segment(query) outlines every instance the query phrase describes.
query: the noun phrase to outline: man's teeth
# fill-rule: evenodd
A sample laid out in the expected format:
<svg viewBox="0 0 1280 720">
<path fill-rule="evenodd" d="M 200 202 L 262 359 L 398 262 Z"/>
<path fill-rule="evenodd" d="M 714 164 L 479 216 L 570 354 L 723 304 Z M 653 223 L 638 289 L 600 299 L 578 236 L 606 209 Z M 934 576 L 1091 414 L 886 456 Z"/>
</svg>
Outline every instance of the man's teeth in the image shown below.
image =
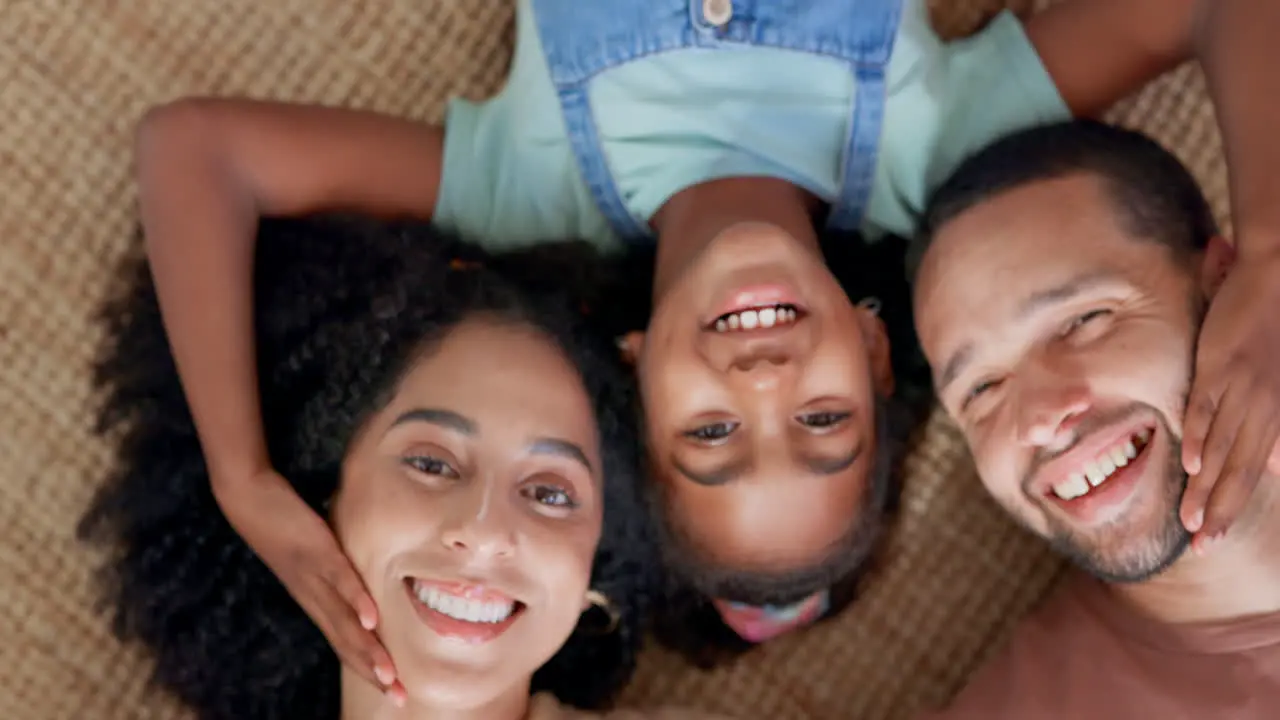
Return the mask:
<svg viewBox="0 0 1280 720">
<path fill-rule="evenodd" d="M 798 311 L 794 307 L 787 305 L 778 305 L 768 307 L 752 309 L 724 315 L 718 318 L 715 323 L 715 331 L 720 332 L 726 332 L 740 330 L 751 330 L 757 328 L 770 328 L 776 326 L 795 322 L 798 316 Z"/>
<path fill-rule="evenodd" d="M 1151 431 L 1145 428 L 1122 442 L 1108 449 L 1092 460 L 1085 462 L 1079 470 L 1069 475 L 1067 479 L 1052 488 L 1053 493 L 1061 499 L 1068 500 L 1080 497 L 1104 483 L 1119 469 L 1124 467 L 1133 460 L 1150 439 Z"/>
<path fill-rule="evenodd" d="M 479 623 L 498 623 L 507 619 L 514 612 L 515 601 L 499 602 L 471 600 L 452 595 L 419 583 L 414 583 L 414 591 L 417 599 L 429 608 L 457 620 Z"/>
</svg>

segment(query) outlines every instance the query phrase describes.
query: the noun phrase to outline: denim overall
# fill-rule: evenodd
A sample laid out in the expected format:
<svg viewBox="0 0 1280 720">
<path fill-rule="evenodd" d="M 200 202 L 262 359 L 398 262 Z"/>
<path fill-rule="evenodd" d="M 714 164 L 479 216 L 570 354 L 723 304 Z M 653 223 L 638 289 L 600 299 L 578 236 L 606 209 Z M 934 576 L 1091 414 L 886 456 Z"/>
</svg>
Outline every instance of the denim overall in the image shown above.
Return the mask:
<svg viewBox="0 0 1280 720">
<path fill-rule="evenodd" d="M 711 49 L 750 45 L 813 53 L 846 62 L 856 80 L 855 102 L 841 164 L 842 184 L 828 215 L 828 226 L 834 230 L 857 231 L 871 191 L 885 102 L 885 75 L 899 24 L 902 0 L 531 0 L 550 74 L 561 104 L 570 142 L 584 179 L 597 204 L 620 238 L 633 242 L 650 240 L 650 229 L 628 212 L 608 169 L 588 100 L 588 84 L 598 74 L 644 56 L 667 51 L 694 48 Z"/>
<path fill-rule="evenodd" d="M 900 19 L 902 0 L 531 0 L 550 74 L 560 101 L 570 143 L 584 179 L 597 204 L 619 238 L 631 243 L 651 241 L 651 231 L 627 210 L 608 169 L 588 99 L 588 84 L 599 73 L 651 54 L 690 48 L 711 49 L 750 45 L 813 53 L 845 62 L 856 80 L 855 101 L 841 163 L 841 186 L 828 215 L 829 229 L 858 231 L 871 192 L 885 102 L 885 77 Z M 747 614 L 745 638 L 756 643 L 826 614 L 830 592 L 821 592 L 790 606 L 753 608 L 737 603 L 717 602 L 717 610 L 727 619 L 729 614 Z"/>
</svg>

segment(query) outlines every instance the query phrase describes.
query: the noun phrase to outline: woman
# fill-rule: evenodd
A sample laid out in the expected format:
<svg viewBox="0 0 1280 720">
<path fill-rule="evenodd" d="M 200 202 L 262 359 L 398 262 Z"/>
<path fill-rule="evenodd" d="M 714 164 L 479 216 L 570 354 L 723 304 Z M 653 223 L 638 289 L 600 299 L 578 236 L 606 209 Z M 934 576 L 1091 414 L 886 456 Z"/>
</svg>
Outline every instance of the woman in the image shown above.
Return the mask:
<svg viewBox="0 0 1280 720">
<path fill-rule="evenodd" d="M 132 266 L 124 293 L 104 307 L 108 339 L 96 369 L 96 384 L 106 392 L 97 430 L 118 440 L 115 463 L 80 528 L 84 536 L 109 542 L 115 550 L 103 572 L 117 636 L 146 644 L 156 656 L 154 679 L 208 718 L 382 718 L 403 704 L 397 718 L 559 718 L 570 713 L 562 704 L 591 708 L 607 701 L 631 672 L 655 573 L 652 537 L 640 493 L 630 391 L 609 344 L 597 343 L 565 293 L 552 293 L 545 264 L 523 257 L 490 258 L 433 233 L 422 223 L 389 224 L 345 218 L 264 221 L 257 264 L 259 374 L 271 457 L 303 499 L 326 518 L 380 609 L 378 632 L 398 671 L 396 693 L 385 693 L 339 662 L 321 632 L 225 519 L 212 494 L 197 435 L 170 352 L 146 265 Z"/>
</svg>

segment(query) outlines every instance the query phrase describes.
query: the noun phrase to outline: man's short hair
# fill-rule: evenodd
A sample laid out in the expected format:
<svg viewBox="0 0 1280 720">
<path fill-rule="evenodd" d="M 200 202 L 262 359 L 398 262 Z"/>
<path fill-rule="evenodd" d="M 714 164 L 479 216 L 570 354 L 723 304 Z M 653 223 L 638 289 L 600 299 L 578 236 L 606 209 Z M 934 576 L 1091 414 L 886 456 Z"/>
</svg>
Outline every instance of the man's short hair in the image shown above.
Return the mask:
<svg viewBox="0 0 1280 720">
<path fill-rule="evenodd" d="M 967 158 L 929 198 L 921 223 L 907 254 L 908 279 L 914 284 L 922 260 L 940 227 L 983 201 L 1034 182 L 1052 180 L 1079 173 L 1092 174 L 1100 178 L 1124 228 L 1134 236 L 1163 243 L 1181 260 L 1203 249 L 1219 231 L 1212 211 L 1196 180 L 1178 158 L 1143 133 L 1092 120 L 1074 120 L 1028 128 L 1009 134 Z"/>
</svg>

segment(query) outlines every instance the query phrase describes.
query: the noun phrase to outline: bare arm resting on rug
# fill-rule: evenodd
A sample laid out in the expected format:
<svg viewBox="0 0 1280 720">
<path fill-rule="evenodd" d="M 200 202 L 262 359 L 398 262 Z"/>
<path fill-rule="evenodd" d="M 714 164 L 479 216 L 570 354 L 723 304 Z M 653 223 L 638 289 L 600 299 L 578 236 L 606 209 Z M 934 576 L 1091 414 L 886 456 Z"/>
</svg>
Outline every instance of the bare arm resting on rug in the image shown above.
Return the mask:
<svg viewBox="0 0 1280 720">
<path fill-rule="evenodd" d="M 252 269 L 258 217 L 350 209 L 376 214 L 429 216 L 433 212 L 439 183 L 442 133 L 436 127 L 366 112 L 257 101 L 188 99 L 149 111 L 138 128 L 136 154 L 142 221 L 166 328 L 209 467 L 213 491 L 230 522 L 277 575 L 329 639 L 342 660 L 397 697 L 402 693 L 389 657 L 372 632 L 377 623 L 377 608 L 326 524 L 270 466 L 261 424 L 252 322 Z"/>
<path fill-rule="evenodd" d="M 1280 376 L 1273 361 L 1280 353 L 1280 321 L 1271 309 L 1280 304 L 1280 134 L 1280 79 L 1272 70 L 1280 65 L 1280 3 L 1275 0 L 1074 0 L 1054 5 L 1026 21 L 1027 32 L 1067 104 L 1077 116 L 1094 116 L 1128 93 L 1187 60 L 1197 57 L 1206 69 L 1226 147 L 1238 249 L 1246 261 L 1237 263 L 1210 309 L 1198 342 L 1196 369 L 1183 428 L 1183 465 L 1191 476 L 1181 509 L 1183 524 L 1196 535 L 1197 546 L 1220 536 L 1239 516 L 1265 470 L 1280 472 Z"/>
</svg>

